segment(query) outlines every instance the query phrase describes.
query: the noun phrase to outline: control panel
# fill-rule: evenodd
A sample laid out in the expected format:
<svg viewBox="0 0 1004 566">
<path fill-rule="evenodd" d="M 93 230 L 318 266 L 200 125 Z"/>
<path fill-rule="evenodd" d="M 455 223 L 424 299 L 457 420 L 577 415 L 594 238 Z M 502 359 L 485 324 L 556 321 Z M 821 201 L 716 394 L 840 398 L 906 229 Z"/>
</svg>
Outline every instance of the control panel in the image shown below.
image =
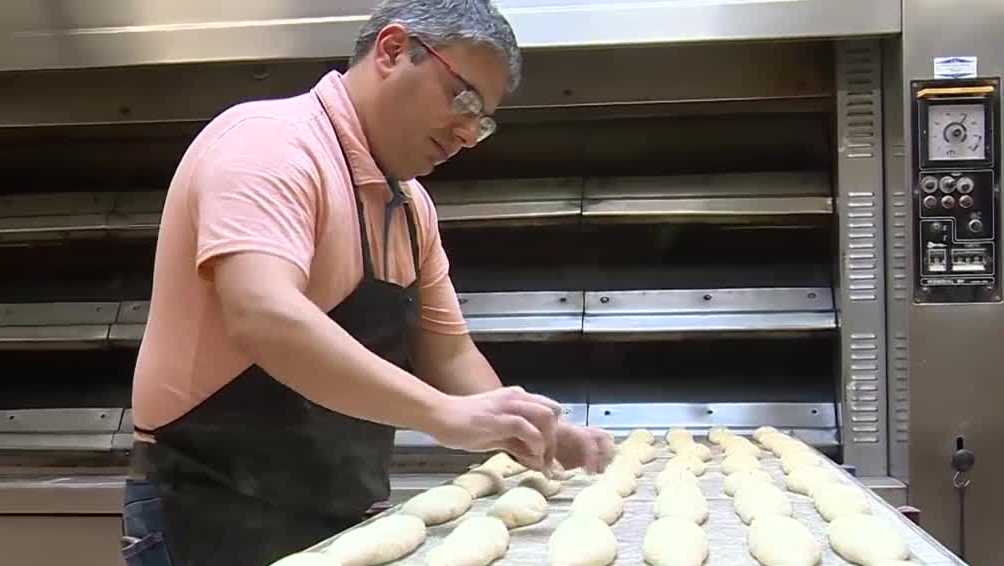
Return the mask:
<svg viewBox="0 0 1004 566">
<path fill-rule="evenodd" d="M 912 86 L 913 156 L 913 194 L 915 262 L 915 301 L 919 303 L 966 303 L 997 302 L 1001 300 L 1000 270 L 998 263 L 1000 244 L 1000 79 L 990 79 L 913 81 Z"/>
</svg>

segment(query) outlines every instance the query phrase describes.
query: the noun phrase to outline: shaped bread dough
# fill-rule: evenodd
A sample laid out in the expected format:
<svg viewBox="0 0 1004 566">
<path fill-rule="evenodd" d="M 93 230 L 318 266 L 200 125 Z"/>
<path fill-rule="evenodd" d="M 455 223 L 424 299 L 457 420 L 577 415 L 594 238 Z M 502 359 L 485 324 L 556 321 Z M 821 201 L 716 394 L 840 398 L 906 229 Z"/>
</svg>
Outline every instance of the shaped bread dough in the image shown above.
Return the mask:
<svg viewBox="0 0 1004 566">
<path fill-rule="evenodd" d="M 467 490 L 474 499 L 476 499 L 501 492 L 504 488 L 504 481 L 501 475 L 496 471 L 491 468 L 476 468 L 455 478 L 452 483 Z"/>
<path fill-rule="evenodd" d="M 624 468 L 616 468 L 612 469 L 608 466 L 607 470 L 600 476 L 596 483 L 602 483 L 608 485 L 614 489 L 620 497 L 626 497 L 634 493 L 637 488 L 637 478 L 628 470 Z"/>
<path fill-rule="evenodd" d="M 785 477 L 785 483 L 788 490 L 797 493 L 813 497 L 815 490 L 824 485 L 839 482 L 834 474 L 824 467 L 818 466 L 802 466 L 795 469 Z"/>
<path fill-rule="evenodd" d="M 643 465 L 655 459 L 657 451 L 654 445 L 638 442 L 622 445 L 619 451 L 619 454 L 636 460 Z"/>
<path fill-rule="evenodd" d="M 746 470 L 741 470 L 726 477 L 724 484 L 724 490 L 727 495 L 732 496 L 747 482 L 757 482 L 773 484 L 773 479 L 767 472 L 761 469 L 748 469 Z"/>
<path fill-rule="evenodd" d="M 709 431 L 708 435 L 708 439 L 711 443 L 716 445 L 721 444 L 722 440 L 726 437 L 733 435 L 727 427 L 712 427 Z"/>
<path fill-rule="evenodd" d="M 754 469 L 759 469 L 760 464 L 758 459 L 746 453 L 739 453 L 725 457 L 721 465 L 722 472 L 726 475 L 730 475 L 739 471 Z"/>
<path fill-rule="evenodd" d="M 918 563 L 907 560 L 883 560 L 876 562 L 869 566 L 919 566 Z"/>
<path fill-rule="evenodd" d="M 697 477 L 684 465 L 670 461 L 657 477 L 655 483 L 657 491 L 661 491 L 666 486 L 682 482 L 697 485 L 699 481 Z"/>
<path fill-rule="evenodd" d="M 736 441 L 728 441 L 724 448 L 725 456 L 744 454 L 752 456 L 758 459 L 763 458 L 763 451 L 751 442 L 746 439 L 738 436 Z"/>
<path fill-rule="evenodd" d="M 553 566 L 606 566 L 612 563 L 617 555 L 617 539 L 608 524 L 594 516 L 573 514 L 560 523 L 551 536 L 548 542 L 548 565 Z"/>
<path fill-rule="evenodd" d="M 821 457 L 807 450 L 787 451 L 781 458 L 782 467 L 785 473 L 789 474 L 797 468 L 807 466 L 819 466 L 823 465 L 823 461 Z"/>
<path fill-rule="evenodd" d="M 655 442 L 655 437 L 653 433 L 646 429 L 640 428 L 632 430 L 625 441 L 625 443 L 629 443 L 638 442 L 646 444 L 651 444 Z"/>
<path fill-rule="evenodd" d="M 677 455 L 692 455 L 704 462 L 711 460 L 711 451 L 709 447 L 700 443 L 693 442 L 693 443 L 683 445 L 678 447 L 674 452 Z"/>
<path fill-rule="evenodd" d="M 692 434 L 687 430 L 680 428 L 672 428 L 667 432 L 666 441 L 671 450 L 675 451 L 680 447 L 694 442 Z"/>
<path fill-rule="evenodd" d="M 562 489 L 562 484 L 559 480 L 549 479 L 541 473 L 536 471 L 529 471 L 519 480 L 519 485 L 535 490 L 547 498 L 552 497 Z"/>
<path fill-rule="evenodd" d="M 555 460 L 552 465 L 551 474 L 553 480 L 564 481 L 573 478 L 581 468 L 577 468 L 570 470 L 566 470 L 560 463 Z"/>
<path fill-rule="evenodd" d="M 400 513 L 417 517 L 423 521 L 425 525 L 435 525 L 447 522 L 466 513 L 472 505 L 472 497 L 468 491 L 462 487 L 454 485 L 445 485 L 432 488 L 413 497 L 403 504 Z"/>
<path fill-rule="evenodd" d="M 643 555 L 646 563 L 655 566 L 701 566 L 708 557 L 708 542 L 704 530 L 692 522 L 676 517 L 669 516 L 657 520 L 650 524 L 646 531 L 643 544 Z"/>
<path fill-rule="evenodd" d="M 503 521 L 496 517 L 486 516 L 466 518 L 447 535 L 441 544 L 430 551 L 427 558 L 427 566 L 485 566 L 503 556 L 509 547 L 510 535 Z"/>
<path fill-rule="evenodd" d="M 846 515 L 871 514 L 871 508 L 867 497 L 861 489 L 847 485 L 833 483 L 821 486 L 813 492 L 813 499 L 817 510 L 824 519 L 829 522 Z"/>
<path fill-rule="evenodd" d="M 761 426 L 754 431 L 752 435 L 753 439 L 757 441 L 757 442 L 761 442 L 763 437 L 768 434 L 780 432 L 775 428 L 771 426 Z"/>
<path fill-rule="evenodd" d="M 698 524 L 703 524 L 708 518 L 708 507 L 706 499 L 697 485 L 688 483 L 677 483 L 663 488 L 658 495 L 654 507 L 656 518 L 669 517 L 677 517 Z"/>
<path fill-rule="evenodd" d="M 475 469 L 479 468 L 493 470 L 503 477 L 509 477 L 524 472 L 527 468 L 513 459 L 506 452 L 500 452 L 491 457 Z"/>
<path fill-rule="evenodd" d="M 631 455 L 622 453 L 615 456 L 607 466 L 603 473 L 615 470 L 619 472 L 627 473 L 636 477 L 640 477 L 643 473 L 643 466 L 640 461 Z"/>
<path fill-rule="evenodd" d="M 779 457 L 785 449 L 791 449 L 798 448 L 800 443 L 793 438 L 785 434 L 778 432 L 768 433 L 761 436 L 759 443 Z"/>
<path fill-rule="evenodd" d="M 814 566 L 822 560 L 823 545 L 814 538 L 806 526 L 794 519 L 786 516 L 766 515 L 755 519 L 749 529 L 748 542 L 751 553 L 762 566 Z"/>
<path fill-rule="evenodd" d="M 323 551 L 325 555 L 344 566 L 372 566 L 397 560 L 413 552 L 426 539 L 426 526 L 420 518 L 413 516 L 399 513 L 379 518 L 366 525 L 347 531 L 340 535 Z"/>
<path fill-rule="evenodd" d="M 704 462 L 692 454 L 683 454 L 671 458 L 667 464 L 674 463 L 684 466 L 696 476 L 700 476 L 704 474 L 706 470 L 706 466 Z"/>
<path fill-rule="evenodd" d="M 835 520 L 828 526 L 828 537 L 831 546 L 836 553 L 851 563 L 870 566 L 884 560 L 906 560 L 910 555 L 908 548 L 900 534 L 886 522 L 871 515 L 857 514 L 848 514 Z"/>
<path fill-rule="evenodd" d="M 529 487 L 519 486 L 510 490 L 498 498 L 489 509 L 488 515 L 496 517 L 503 521 L 506 527 L 510 529 L 537 523 L 544 519 L 548 512 L 548 505 L 544 496 L 538 491 Z"/>
<path fill-rule="evenodd" d="M 757 518 L 769 515 L 791 516 L 793 511 L 789 498 L 776 485 L 757 482 L 748 482 L 740 487 L 736 492 L 734 498 L 734 507 L 741 520 L 747 525 Z"/>
<path fill-rule="evenodd" d="M 270 566 L 340 566 L 338 561 L 320 552 L 300 552 L 285 557 L 271 564 Z"/>
<path fill-rule="evenodd" d="M 624 503 L 622 498 L 610 485 L 602 483 L 596 483 L 582 489 L 573 500 L 569 510 L 569 515 L 582 514 L 597 517 L 607 524 L 612 524 L 618 520 L 623 513 Z"/>
</svg>

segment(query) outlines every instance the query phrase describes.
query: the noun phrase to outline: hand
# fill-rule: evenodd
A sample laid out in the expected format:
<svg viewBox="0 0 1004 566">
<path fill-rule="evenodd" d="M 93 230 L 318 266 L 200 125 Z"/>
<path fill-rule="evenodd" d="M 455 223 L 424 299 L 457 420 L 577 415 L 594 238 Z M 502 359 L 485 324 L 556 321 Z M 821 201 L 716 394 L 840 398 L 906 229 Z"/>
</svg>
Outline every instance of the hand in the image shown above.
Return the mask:
<svg viewBox="0 0 1004 566">
<path fill-rule="evenodd" d="M 582 467 L 589 473 L 598 473 L 603 471 L 612 459 L 614 452 L 614 445 L 608 434 L 600 429 L 574 426 L 566 421 L 558 424 L 557 437 L 557 450 L 556 457 L 559 462 L 566 469 Z"/>
<path fill-rule="evenodd" d="M 557 430 L 561 407 L 557 402 L 542 396 L 528 393 L 520 387 L 506 387 L 479 394 L 464 396 L 446 396 L 443 405 L 437 409 L 433 422 L 426 431 L 445 447 L 476 452 L 495 450 L 504 450 L 523 465 L 535 470 L 549 470 L 554 457 L 557 444 Z"/>
</svg>

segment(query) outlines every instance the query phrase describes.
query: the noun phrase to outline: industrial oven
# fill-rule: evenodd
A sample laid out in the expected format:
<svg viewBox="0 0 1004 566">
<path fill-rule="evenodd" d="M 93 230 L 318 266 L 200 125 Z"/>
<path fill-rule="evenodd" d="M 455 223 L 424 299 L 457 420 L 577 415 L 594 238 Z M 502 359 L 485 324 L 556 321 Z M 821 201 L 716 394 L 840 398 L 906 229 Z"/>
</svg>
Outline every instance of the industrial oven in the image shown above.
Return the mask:
<svg viewBox="0 0 1004 566">
<path fill-rule="evenodd" d="M 1004 325 L 1000 280 L 1000 80 L 1004 72 L 1004 5 L 988 0 L 941 3 L 930 0 L 623 2 L 499 0 L 525 50 L 524 86 L 499 110 L 500 133 L 423 179 L 437 205 L 443 239 L 471 332 L 505 382 L 555 397 L 570 420 L 611 430 L 775 426 L 811 442 L 895 506 L 919 508 L 920 525 L 977 565 L 1003 554 L 992 506 L 1004 503 L 988 485 L 1001 457 L 990 447 L 1004 425 L 998 410 Z M 34 564 L 115 564 L 124 472 L 131 443 L 130 378 L 147 312 L 158 220 L 167 184 L 186 145 L 212 116 L 238 101 L 300 94 L 330 68 L 344 68 L 357 28 L 374 1 L 330 2 L 154 2 L 122 8 L 121 3 L 14 0 L 0 8 L 0 417 L 0 546 Z M 443 450 L 419 432 L 398 431 L 392 498 L 399 500 L 467 466 L 474 456 Z M 56 530 L 64 542 L 39 563 L 36 540 Z"/>
</svg>

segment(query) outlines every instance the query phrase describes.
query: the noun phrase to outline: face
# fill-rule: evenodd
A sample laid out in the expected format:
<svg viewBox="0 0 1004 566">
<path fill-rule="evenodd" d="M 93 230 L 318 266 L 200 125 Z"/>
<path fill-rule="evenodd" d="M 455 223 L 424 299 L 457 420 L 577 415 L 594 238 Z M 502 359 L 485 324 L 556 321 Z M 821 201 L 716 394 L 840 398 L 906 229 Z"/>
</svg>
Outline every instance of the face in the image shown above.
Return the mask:
<svg viewBox="0 0 1004 566">
<path fill-rule="evenodd" d="M 504 58 L 491 48 L 460 43 L 434 48 L 434 52 L 425 51 L 419 63 L 415 63 L 410 54 L 414 48 L 425 50 L 421 43 L 399 26 L 388 26 L 379 36 L 372 55 L 381 80 L 374 99 L 374 110 L 367 133 L 374 156 L 385 173 L 402 180 L 430 174 L 435 166 L 455 156 L 461 149 L 476 146 L 480 129 L 480 116 L 454 112 L 454 97 L 466 89 L 474 90 L 484 103 L 483 116 L 493 114 L 504 94 L 508 79 L 508 71 Z"/>
</svg>

